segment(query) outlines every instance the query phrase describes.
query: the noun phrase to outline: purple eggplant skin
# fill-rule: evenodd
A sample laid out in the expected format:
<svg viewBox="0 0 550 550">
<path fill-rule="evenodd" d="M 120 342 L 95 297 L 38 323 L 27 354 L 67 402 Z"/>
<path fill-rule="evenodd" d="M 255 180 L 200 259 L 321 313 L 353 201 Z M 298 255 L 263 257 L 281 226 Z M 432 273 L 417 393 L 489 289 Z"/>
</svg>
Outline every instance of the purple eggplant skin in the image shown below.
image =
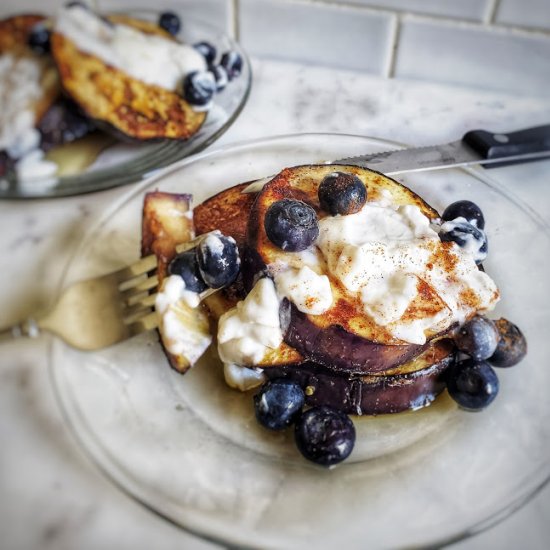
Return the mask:
<svg viewBox="0 0 550 550">
<path fill-rule="evenodd" d="M 311 361 L 328 367 L 333 371 L 349 374 L 364 375 L 382 372 L 396 367 L 419 355 L 430 344 L 418 345 L 413 344 L 399 345 L 386 345 L 373 342 L 348 332 L 342 327 L 338 325 L 332 325 L 326 328 L 321 328 L 312 323 L 305 314 L 299 311 L 294 304 L 285 299 L 280 307 L 286 312 L 280 317 L 289 319 L 288 326 L 283 326 L 285 342 Z"/>
<path fill-rule="evenodd" d="M 13 168 L 13 161 L 5 151 L 0 151 L 0 177 L 3 177 L 7 175 L 11 168 L 12 170 Z"/>
<path fill-rule="evenodd" d="M 328 405 L 348 414 L 361 415 L 391 414 L 421 408 L 430 404 L 446 387 L 445 373 L 455 360 L 455 354 L 451 353 L 438 362 L 418 371 L 406 374 L 367 376 L 352 378 L 334 373 L 320 365 L 310 362 L 299 365 L 270 368 L 264 371 L 269 379 L 285 377 L 297 382 L 304 390 L 307 406 Z"/>
<path fill-rule="evenodd" d="M 60 99 L 49 108 L 41 119 L 37 126 L 41 136 L 41 142 L 40 146 L 43 151 L 48 151 L 56 146 L 71 142 L 83 137 L 91 132 L 95 130 L 95 125 L 89 118 L 85 116 L 76 104 L 70 100 L 66 99 Z"/>
</svg>

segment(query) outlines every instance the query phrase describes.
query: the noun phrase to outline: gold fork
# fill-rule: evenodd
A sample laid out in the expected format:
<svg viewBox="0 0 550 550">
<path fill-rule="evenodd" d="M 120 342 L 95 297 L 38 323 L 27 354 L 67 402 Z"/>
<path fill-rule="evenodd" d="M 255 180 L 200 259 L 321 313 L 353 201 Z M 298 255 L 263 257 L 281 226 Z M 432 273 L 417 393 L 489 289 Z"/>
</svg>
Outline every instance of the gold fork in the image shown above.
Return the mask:
<svg viewBox="0 0 550 550">
<path fill-rule="evenodd" d="M 65 289 L 53 309 L 43 315 L 28 319 L 18 324 L 0 330 L 0 342 L 11 340 L 21 337 L 38 337 L 43 330 L 57 335 L 70 345 L 80 350 L 94 350 L 103 348 L 129 338 L 139 333 L 157 328 L 158 320 L 154 308 L 158 284 L 156 256 L 151 255 L 117 271 L 98 277 L 77 282 Z M 177 253 L 194 247 L 200 238 L 176 246 Z"/>
</svg>

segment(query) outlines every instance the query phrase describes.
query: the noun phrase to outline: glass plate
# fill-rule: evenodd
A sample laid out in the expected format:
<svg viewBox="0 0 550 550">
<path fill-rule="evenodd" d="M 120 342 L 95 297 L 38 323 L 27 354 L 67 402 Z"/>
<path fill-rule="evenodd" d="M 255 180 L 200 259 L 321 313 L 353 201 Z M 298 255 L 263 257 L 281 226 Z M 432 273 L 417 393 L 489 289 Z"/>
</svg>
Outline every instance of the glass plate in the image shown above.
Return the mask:
<svg viewBox="0 0 550 550">
<path fill-rule="evenodd" d="M 383 548 L 437 546 L 478 532 L 518 509 L 549 477 L 550 405 L 550 369 L 546 368 L 550 265 L 548 229 L 529 209 L 490 182 L 481 171 L 452 169 L 399 177 L 440 211 L 453 200 L 465 198 L 475 201 L 485 212 L 491 251 L 485 267 L 500 287 L 503 298 L 493 316 L 507 316 L 524 330 L 529 342 L 529 356 L 516 368 L 499 370 L 501 393 L 487 410 L 477 414 L 460 411 L 445 394 L 429 407 L 412 413 L 356 418 L 357 445 L 349 460 L 329 471 L 304 461 L 294 447 L 292 432 L 268 433 L 255 423 L 251 395 L 242 394 L 224 386 L 220 364 L 211 353 L 184 377 L 169 368 L 153 332 L 93 354 L 75 351 L 57 340 L 52 343 L 51 372 L 64 414 L 84 448 L 112 481 L 144 505 L 179 526 L 211 540 L 241 547 L 284 548 Z M 153 189 L 193 192 L 197 203 L 231 185 L 275 173 L 283 167 L 396 148 L 395 143 L 370 138 L 344 135 L 307 134 L 277 137 L 239 144 L 186 159 L 132 190 L 108 212 L 83 241 L 68 268 L 63 284 L 116 269 L 137 259 L 140 243 L 140 219 L 144 192 Z"/>
<path fill-rule="evenodd" d="M 250 90 L 252 75 L 249 61 L 244 51 L 237 43 L 214 26 L 179 12 L 183 25 L 178 38 L 190 45 L 205 40 L 215 46 L 219 55 L 231 49 L 239 52 L 243 60 L 242 74 L 229 83 L 224 90 L 216 94 L 211 108 L 205 122 L 195 135 L 186 141 L 171 140 L 155 143 L 133 144 L 118 142 L 105 149 L 92 164 L 80 174 L 58 178 L 54 180 L 34 180 L 21 183 L 11 178 L 5 179 L 0 178 L 0 198 L 28 198 L 66 196 L 87 193 L 139 181 L 151 176 L 159 169 L 203 149 L 220 137 L 233 123 L 245 105 Z M 133 10 L 126 13 L 141 19 L 154 21 L 158 20 L 158 12 Z"/>
</svg>

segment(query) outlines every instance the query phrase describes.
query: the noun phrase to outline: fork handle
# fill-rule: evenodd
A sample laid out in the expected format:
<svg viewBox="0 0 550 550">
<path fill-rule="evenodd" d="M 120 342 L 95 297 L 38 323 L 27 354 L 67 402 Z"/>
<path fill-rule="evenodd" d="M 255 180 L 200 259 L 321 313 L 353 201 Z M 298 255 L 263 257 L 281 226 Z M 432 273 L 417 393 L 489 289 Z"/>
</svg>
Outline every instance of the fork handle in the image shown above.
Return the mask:
<svg viewBox="0 0 550 550">
<path fill-rule="evenodd" d="M 41 333 L 38 323 L 34 319 L 30 318 L 20 323 L 4 329 L 0 329 L 0 343 L 6 342 L 24 337 L 29 337 L 34 338 L 38 337 Z"/>
</svg>

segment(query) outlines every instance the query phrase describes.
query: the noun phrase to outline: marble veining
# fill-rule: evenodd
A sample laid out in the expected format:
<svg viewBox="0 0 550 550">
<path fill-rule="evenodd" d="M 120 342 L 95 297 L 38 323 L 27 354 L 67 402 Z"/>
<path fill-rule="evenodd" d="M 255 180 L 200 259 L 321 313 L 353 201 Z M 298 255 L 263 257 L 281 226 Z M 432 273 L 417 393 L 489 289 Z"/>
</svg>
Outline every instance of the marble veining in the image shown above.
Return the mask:
<svg viewBox="0 0 550 550">
<path fill-rule="evenodd" d="M 0 346 L 0 437 L 3 443 L 0 461 L 0 519 L 3 549 L 53 549 L 138 548 L 207 550 L 215 546 L 183 532 L 155 517 L 112 486 L 93 466 L 70 435 L 56 403 L 47 368 L 48 336 L 35 340 L 14 342 Z M 249 102 L 232 128 L 211 149 L 240 140 L 294 132 L 336 132 L 368 135 L 421 145 L 456 140 L 467 130 L 482 127 L 502 132 L 550 121 L 550 103 L 539 98 L 503 94 L 450 86 L 383 78 L 290 63 L 253 59 L 254 84 Z M 65 199 L 0 202 L 0 304 L 0 326 L 31 313 L 37 306 L 50 304 L 56 296 L 65 266 L 82 237 L 110 205 L 132 189 L 124 187 L 103 192 Z M 496 528 L 455 546 L 463 550 L 527 547 L 534 550 L 545 549 L 550 536 L 547 518 L 550 507 L 550 490 L 546 489 L 528 506 Z M 490 176 L 527 203 L 546 221 L 550 221 L 550 189 L 548 185 L 549 160 L 522 166 L 490 170 Z"/>
</svg>

